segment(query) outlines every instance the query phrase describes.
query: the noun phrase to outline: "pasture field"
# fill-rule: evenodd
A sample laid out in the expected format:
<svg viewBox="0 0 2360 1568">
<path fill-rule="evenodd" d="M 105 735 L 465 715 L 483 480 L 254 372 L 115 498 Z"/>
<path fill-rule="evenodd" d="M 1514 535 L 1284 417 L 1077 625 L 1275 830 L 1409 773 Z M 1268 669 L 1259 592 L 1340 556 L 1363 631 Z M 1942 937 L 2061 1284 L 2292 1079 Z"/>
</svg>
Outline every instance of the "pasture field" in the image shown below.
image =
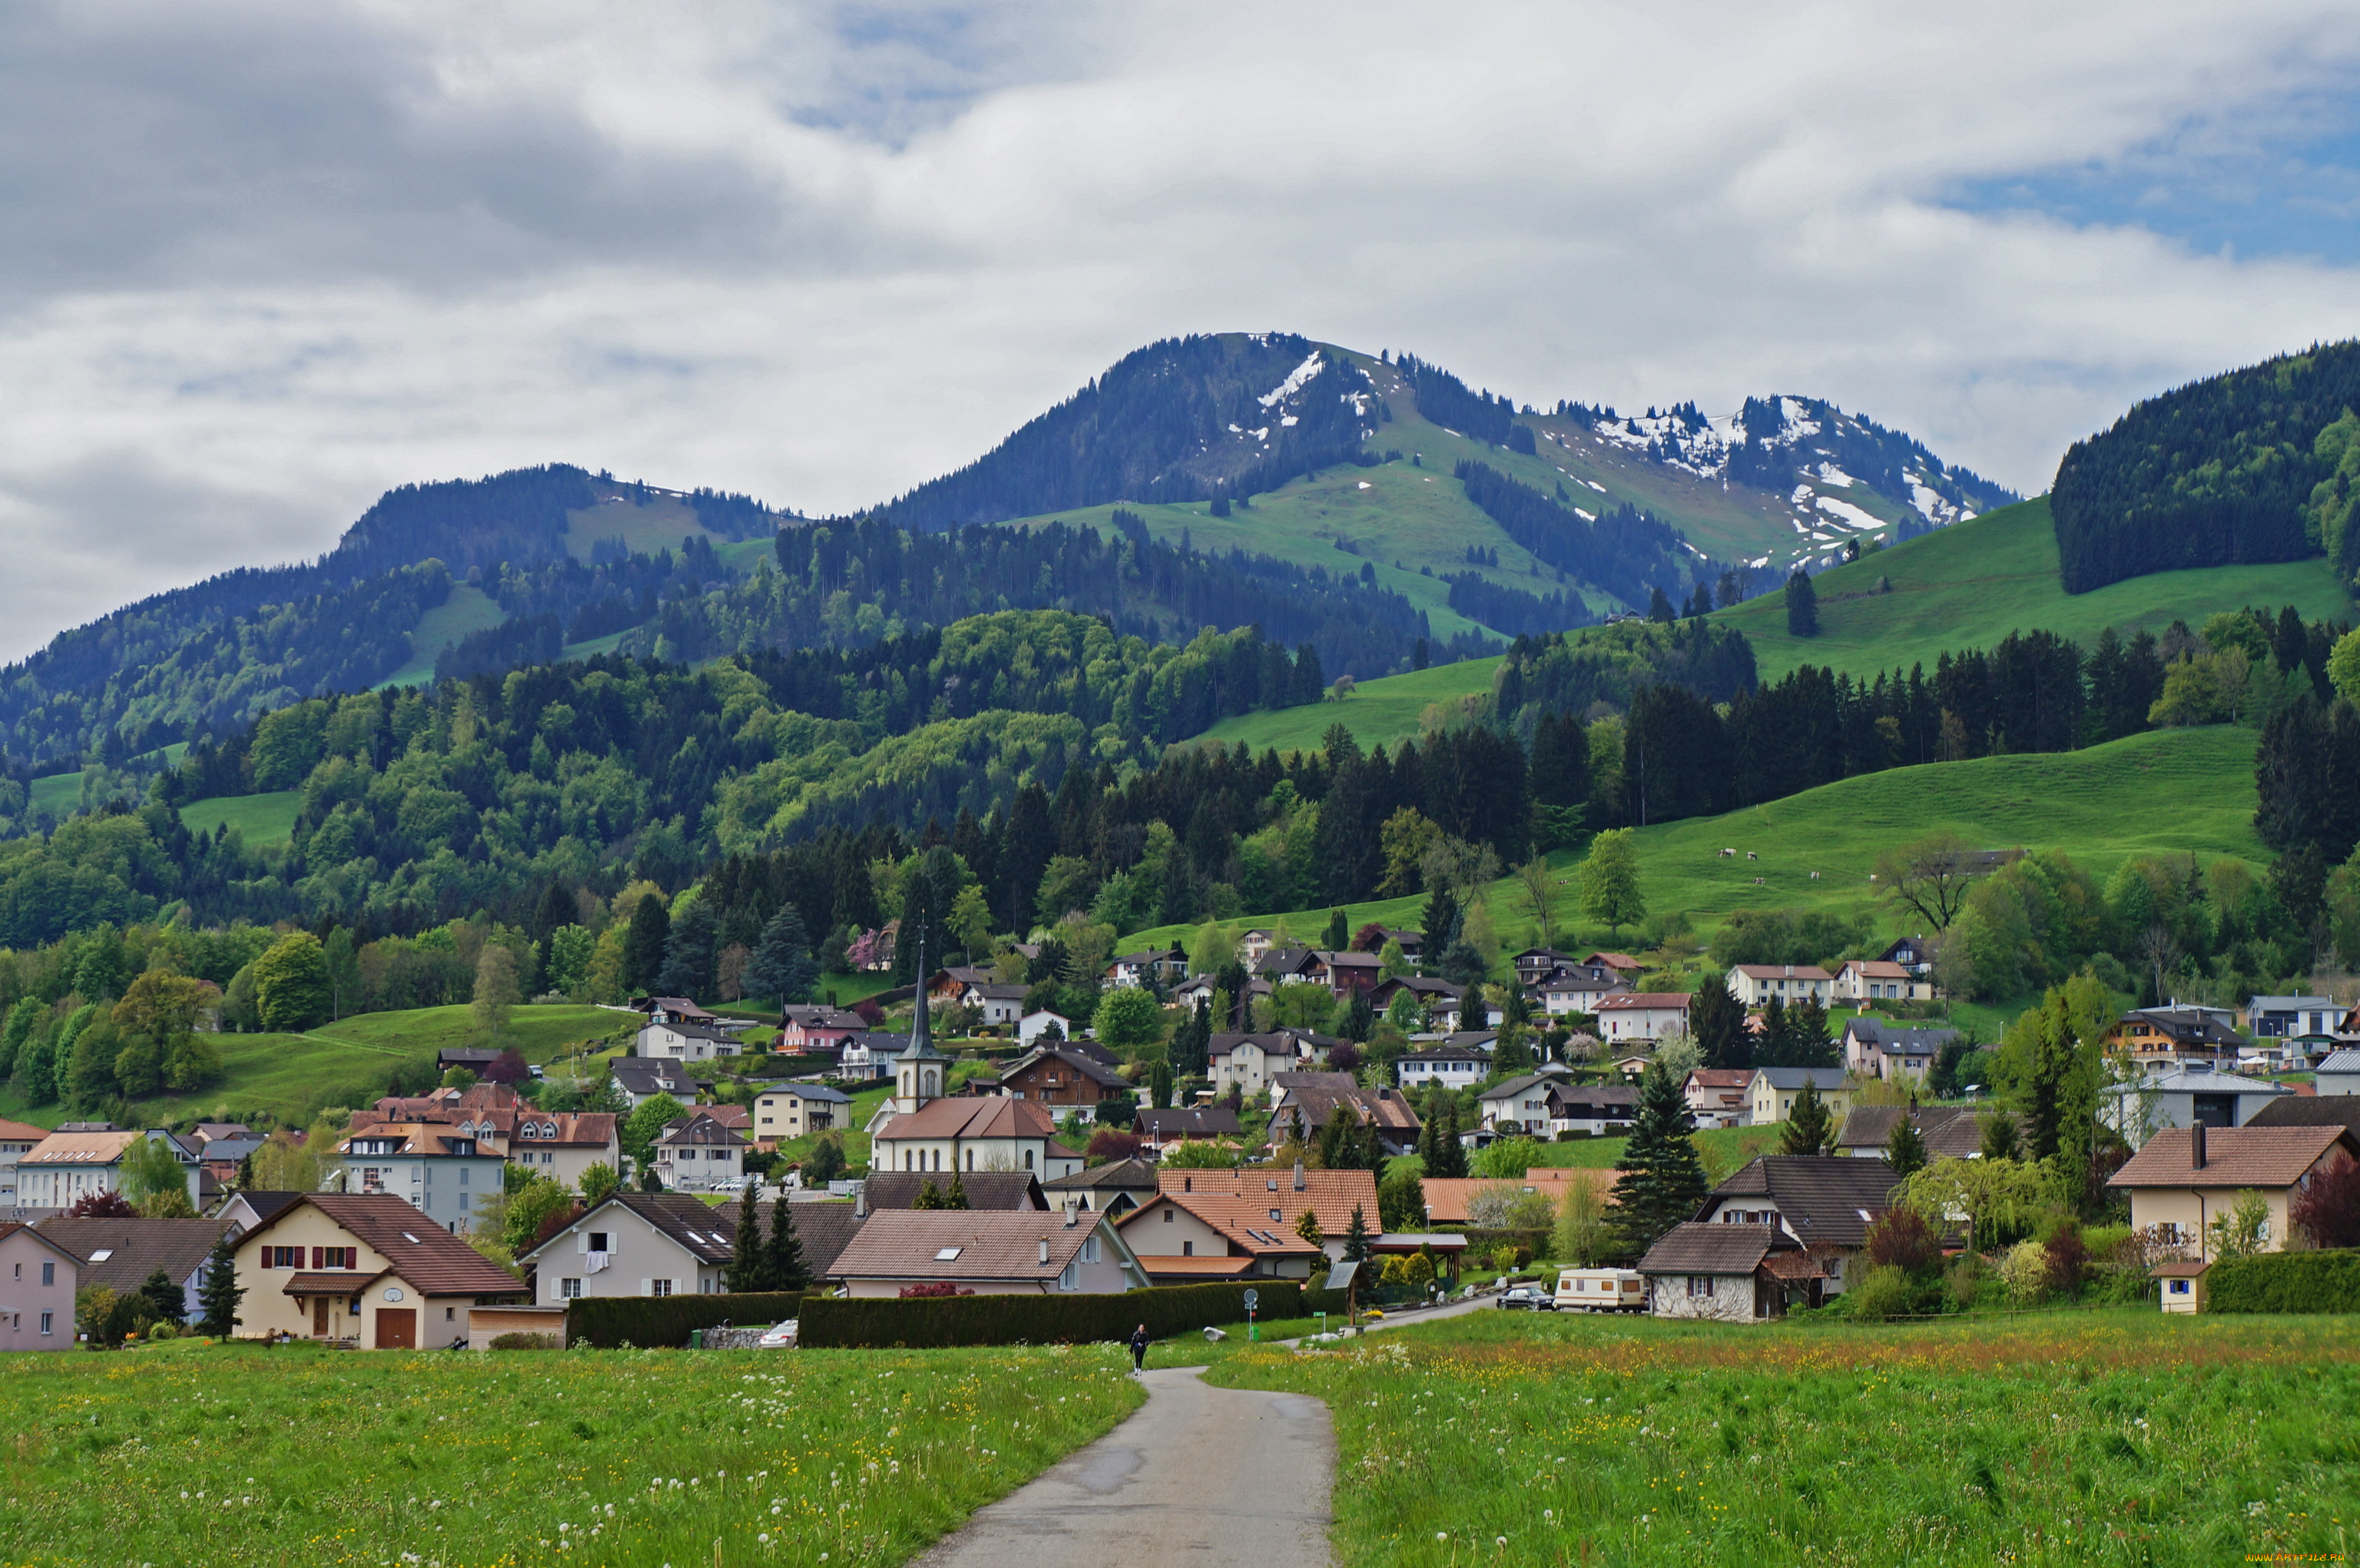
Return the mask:
<svg viewBox="0 0 2360 1568">
<path fill-rule="evenodd" d="M 15 1355 L 0 1370 L 0 1406 L 17 1438 L 0 1526 L 0 1557 L 15 1564 L 417 1564 L 421 1568 L 508 1568 L 523 1563 L 654 1568 L 655 1563 L 889 1568 L 1130 1413 L 1143 1398 L 1117 1347 L 862 1352 L 676 1352 L 343 1353 L 179 1341 L 133 1352 Z"/>
<path fill-rule="evenodd" d="M 2348 1318 L 2166 1318 L 2151 1310 L 2108 1309 L 1893 1328 L 1808 1321 L 1732 1326 L 1486 1311 L 1297 1356 L 1257 1350 L 1231 1353 L 1207 1376 L 1224 1385 L 1295 1391 L 1328 1400 L 1338 1440 L 1335 1554 L 1344 1568 L 1453 1568 L 1461 1564 L 2196 1564 L 2348 1560 L 2360 1542 L 2360 1326 Z"/>
<path fill-rule="evenodd" d="M 508 618 L 500 605 L 473 584 L 454 584 L 445 603 L 424 610 L 410 635 L 412 657 L 400 668 L 386 678 L 380 685 L 424 686 L 432 683 L 436 658 L 471 633 L 498 626 Z"/>
<path fill-rule="evenodd" d="M 302 796 L 299 789 L 240 796 L 212 797 L 190 802 L 180 807 L 180 821 L 192 833 L 210 834 L 225 823 L 239 833 L 249 848 L 284 846 L 291 840 L 292 829 L 300 810 Z"/>
</svg>

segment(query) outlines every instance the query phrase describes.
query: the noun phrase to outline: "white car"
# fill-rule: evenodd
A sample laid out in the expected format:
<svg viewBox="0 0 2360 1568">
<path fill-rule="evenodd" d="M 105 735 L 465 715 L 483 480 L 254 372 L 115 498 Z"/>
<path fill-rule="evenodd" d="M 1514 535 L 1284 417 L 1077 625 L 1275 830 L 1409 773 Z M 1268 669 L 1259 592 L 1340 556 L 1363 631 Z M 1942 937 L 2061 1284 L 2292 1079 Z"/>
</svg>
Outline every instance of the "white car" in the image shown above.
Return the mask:
<svg viewBox="0 0 2360 1568">
<path fill-rule="evenodd" d="M 759 1348 L 795 1348 L 799 1325 L 799 1320 L 789 1320 L 773 1326 L 765 1332 L 757 1342 Z"/>
</svg>

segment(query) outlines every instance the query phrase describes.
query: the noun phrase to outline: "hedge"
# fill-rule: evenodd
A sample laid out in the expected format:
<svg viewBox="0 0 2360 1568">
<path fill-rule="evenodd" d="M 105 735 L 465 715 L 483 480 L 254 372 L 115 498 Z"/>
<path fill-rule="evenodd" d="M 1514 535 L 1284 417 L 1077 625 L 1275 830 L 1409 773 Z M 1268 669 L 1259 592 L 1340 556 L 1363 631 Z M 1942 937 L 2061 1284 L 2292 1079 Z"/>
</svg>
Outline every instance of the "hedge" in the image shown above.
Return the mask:
<svg viewBox="0 0 2360 1568">
<path fill-rule="evenodd" d="M 2297 1313 L 2360 1312 L 2360 1250 L 2335 1250 L 2271 1253 L 2217 1261 L 2205 1273 L 2205 1299 L 2207 1311 Z"/>
<path fill-rule="evenodd" d="M 612 1349 L 627 1344 L 641 1348 L 686 1346 L 691 1331 L 725 1322 L 739 1325 L 777 1322 L 796 1317 L 807 1297 L 800 1292 L 659 1296 L 655 1297 L 584 1297 L 568 1303 L 566 1343 Z"/>
<path fill-rule="evenodd" d="M 1155 1288 L 1108 1294 L 1000 1294 L 918 1299 L 814 1298 L 805 1303 L 800 1318 L 799 1344 L 805 1348 L 930 1347 L 1019 1343 L 1073 1343 L 1125 1340 L 1142 1321 L 1154 1338 L 1244 1321 L 1243 1290 L 1258 1290 L 1257 1318 L 1267 1321 L 1303 1316 L 1300 1281 L 1262 1280 L 1245 1284 L 1222 1283 Z"/>
<path fill-rule="evenodd" d="M 1551 1233 L 1541 1229 L 1460 1227 L 1458 1233 L 1465 1237 L 1469 1245 L 1462 1255 L 1461 1271 L 1465 1275 L 1495 1274 L 1491 1256 L 1502 1244 L 1525 1247 L 1533 1257 L 1546 1256 L 1550 1249 Z"/>
</svg>

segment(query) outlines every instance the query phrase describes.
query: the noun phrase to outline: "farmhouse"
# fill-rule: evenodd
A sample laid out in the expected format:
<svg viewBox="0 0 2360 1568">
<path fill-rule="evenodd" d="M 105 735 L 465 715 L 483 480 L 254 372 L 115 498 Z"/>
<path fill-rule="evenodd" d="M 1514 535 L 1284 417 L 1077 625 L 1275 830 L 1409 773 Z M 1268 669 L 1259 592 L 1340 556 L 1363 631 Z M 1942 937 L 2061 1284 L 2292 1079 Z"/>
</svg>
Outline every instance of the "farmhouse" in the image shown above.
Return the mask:
<svg viewBox="0 0 2360 1568">
<path fill-rule="evenodd" d="M 1820 1270 L 1808 1253 L 1778 1227 L 1765 1223 L 1683 1223 L 1676 1226 L 1650 1248 L 1637 1267 L 1645 1279 L 1650 1311 L 1655 1316 L 1743 1322 L 1781 1318 L 1790 1304 L 1819 1306 L 1821 1293 Z"/>
<path fill-rule="evenodd" d="M 1081 1212 L 1064 1213 L 960 1211 L 894 1211 L 872 1212 L 836 1260 L 835 1272 L 855 1298 L 894 1297 L 915 1286 L 945 1285 L 978 1294 L 1113 1293 L 1141 1288 L 1151 1282 L 1140 1261 L 1106 1217 Z"/>
<path fill-rule="evenodd" d="M 2149 1070 L 2162 1071 L 2201 1058 L 2209 1062 L 2226 1056 L 2233 1063 L 2246 1044 L 2214 1010 L 2176 1004 L 2166 1007 L 2137 1010 L 2123 1014 L 2105 1037 L 2107 1050 L 2129 1056 Z"/>
<path fill-rule="evenodd" d="M 1011 1098 L 1062 1107 L 1095 1106 L 1104 1101 L 1130 1097 L 1132 1084 L 1119 1072 L 1103 1066 L 1078 1052 L 1053 1045 L 1037 1047 L 1004 1070 L 998 1079 L 1000 1092 Z"/>
<path fill-rule="evenodd" d="M 1755 1158 L 1711 1191 L 1695 1217 L 1699 1223 L 1774 1226 L 1807 1251 L 1825 1281 L 1824 1294 L 1840 1294 L 1846 1285 L 1847 1264 L 1865 1244 L 1867 1229 L 1890 1207 L 1897 1179 L 1892 1167 L 1881 1158 L 1767 1156 Z"/>
<path fill-rule="evenodd" d="M 517 1299 L 524 1287 L 402 1198 L 388 1194 L 311 1193 L 287 1206 L 242 1237 L 235 1252 L 235 1269 L 247 1292 L 240 1307 L 243 1337 L 281 1334 L 381 1349 L 433 1348 L 464 1337 L 468 1308 Z"/>
<path fill-rule="evenodd" d="M 2265 1250 L 2281 1250 L 2288 1243 L 2291 1201 L 2316 1175 L 2360 1156 L 2360 1137 L 2338 1125 L 2213 1128 L 2202 1124 L 2159 1130 L 2107 1182 L 2129 1193 L 2133 1228 L 2151 1232 L 2166 1245 L 2191 1249 L 2199 1259 L 2211 1256 L 2210 1223 L 2234 1209 L 2242 1192 L 2257 1192 L 2268 1208 L 2261 1241 Z"/>
</svg>

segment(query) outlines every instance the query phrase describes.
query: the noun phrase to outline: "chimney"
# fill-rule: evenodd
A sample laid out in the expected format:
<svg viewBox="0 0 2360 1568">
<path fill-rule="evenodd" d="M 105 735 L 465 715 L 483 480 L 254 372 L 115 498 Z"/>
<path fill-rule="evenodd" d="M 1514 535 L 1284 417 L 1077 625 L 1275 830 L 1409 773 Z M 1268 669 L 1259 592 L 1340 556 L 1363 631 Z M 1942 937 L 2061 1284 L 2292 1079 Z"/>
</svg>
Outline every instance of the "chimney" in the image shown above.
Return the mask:
<svg viewBox="0 0 2360 1568">
<path fill-rule="evenodd" d="M 855 1201 L 855 1217 L 858 1220 L 865 1220 L 869 1212 L 866 1199 L 866 1185 L 865 1180 L 856 1189 Z"/>
<path fill-rule="evenodd" d="M 1298 1193 L 1306 1190 L 1305 1168 L 1303 1160 L 1299 1158 L 1295 1162 L 1293 1180 L 1293 1190 Z"/>
<path fill-rule="evenodd" d="M 2207 1162 L 2206 1139 L 2206 1125 L 2200 1121 L 2191 1127 L 2191 1168 L 2197 1170 L 2205 1168 Z"/>
<path fill-rule="evenodd" d="M 1050 1245 L 1047 1238 L 1042 1238 L 1038 1244 L 1038 1262 L 1041 1266 L 1044 1266 L 1049 1262 L 1050 1251 Z"/>
</svg>

